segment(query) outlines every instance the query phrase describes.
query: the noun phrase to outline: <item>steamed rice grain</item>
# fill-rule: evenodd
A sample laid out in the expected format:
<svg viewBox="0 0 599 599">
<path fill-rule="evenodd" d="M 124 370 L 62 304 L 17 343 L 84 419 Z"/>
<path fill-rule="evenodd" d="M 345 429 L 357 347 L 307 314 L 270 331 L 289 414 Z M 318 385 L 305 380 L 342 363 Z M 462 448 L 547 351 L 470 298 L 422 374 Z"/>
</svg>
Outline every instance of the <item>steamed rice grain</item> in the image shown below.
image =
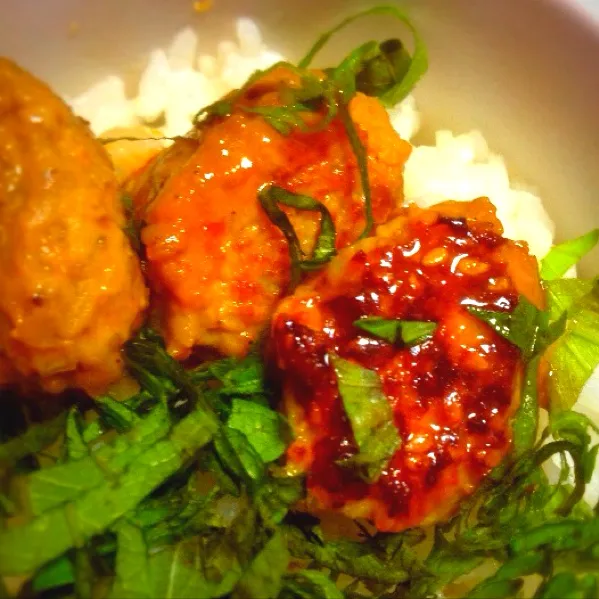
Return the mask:
<svg viewBox="0 0 599 599">
<path fill-rule="evenodd" d="M 522 190 L 511 182 L 504 159 L 499 155 L 491 152 L 482 134 L 477 131 L 455 136 L 451 131 L 443 130 L 436 132 L 436 146 L 415 146 L 412 155 L 405 168 L 405 197 L 408 202 L 414 202 L 423 207 L 429 207 L 447 199 L 467 201 L 486 195 L 496 207 L 498 217 L 503 224 L 505 236 L 513 240 L 523 240 L 527 242 L 531 253 L 538 258 L 544 257 L 552 246 L 554 235 L 554 225 L 544 208 L 539 197 L 530 192 Z"/>
</svg>

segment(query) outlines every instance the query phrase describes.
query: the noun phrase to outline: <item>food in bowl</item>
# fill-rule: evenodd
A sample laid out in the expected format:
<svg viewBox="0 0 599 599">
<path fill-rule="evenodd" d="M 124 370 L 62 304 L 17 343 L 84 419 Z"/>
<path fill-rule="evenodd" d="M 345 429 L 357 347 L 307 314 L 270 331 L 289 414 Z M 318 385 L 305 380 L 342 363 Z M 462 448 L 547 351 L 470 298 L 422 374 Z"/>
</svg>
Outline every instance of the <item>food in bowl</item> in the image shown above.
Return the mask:
<svg viewBox="0 0 599 599">
<path fill-rule="evenodd" d="M 96 312 L 97 292 L 82 293 L 63 313 L 92 314 L 89 335 L 118 320 L 108 347 L 125 361 L 127 376 L 112 368 L 96 390 L 81 376 L 82 362 L 74 359 L 55 366 L 55 387 L 40 370 L 22 368 L 8 382 L 2 411 L 14 421 L 0 450 L 3 469 L 0 575 L 26 577 L 24 592 L 99 596 L 248 597 L 435 596 L 439 593 L 512 596 L 528 584 L 538 596 L 554 596 L 567 586 L 588 597 L 594 593 L 598 523 L 589 501 L 597 451 L 595 422 L 571 409 L 599 361 L 597 283 L 564 276 L 599 239 L 597 231 L 552 248 L 552 227 L 536 195 L 512 187 L 500 158 L 490 155 L 480 135 L 438 134 L 436 147 L 414 147 L 415 107 L 408 94 L 426 69 L 426 50 L 408 18 L 396 7 L 380 7 L 351 17 L 319 39 L 299 65 L 280 60 L 205 103 L 172 109 L 164 89 L 121 105 L 112 123 L 104 109 L 88 116 L 98 140 L 44 87 L 44 95 L 72 128 L 57 128 L 77 147 L 85 143 L 105 175 L 89 196 L 114 208 L 106 217 L 66 216 L 65 197 L 95 180 L 98 167 L 85 164 L 44 209 L 51 223 L 62 218 L 85 231 L 108 227 L 121 253 L 100 258 L 103 274 L 126 268 L 131 276 L 118 278 L 117 297 L 129 301 L 127 311 L 118 302 Z M 350 21 L 376 13 L 396 17 L 415 34 L 411 53 L 399 39 L 362 44 L 335 67 L 314 69 L 310 66 L 329 37 Z M 157 50 L 141 87 L 154 76 L 207 86 L 216 62 L 202 58 L 203 73 L 172 74 Z M 23 204 L 5 200 L 18 218 L 0 224 L 24 227 L 35 221 L 39 189 L 32 187 Z M 16 168 L 24 182 L 45 171 L 50 189 L 61 173 L 72 173 L 76 154 L 53 172 L 22 158 Z M 21 321 L 8 316 L 2 350 L 11 369 L 14 332 Z M 87 259 L 79 258 L 74 272 L 102 293 L 114 291 L 86 272 Z M 84 235 L 62 246 L 66 258 L 95 237 Z M 40 129 L 37 115 L 18 126 L 25 140 Z M 54 279 L 57 292 L 71 294 L 72 271 Z M 239 29 L 253 38 L 252 52 L 266 52 L 246 20 Z M 28 260 L 43 254 L 44 236 L 32 240 Z M 17 261 L 16 243 L 3 245 L 1 259 Z M 37 321 L 45 333 L 58 314 L 55 308 Z M 44 151 L 60 165 L 58 147 L 47 143 Z M 143 328 L 138 320 L 147 300 L 140 273 L 150 294 Z M 558 473 L 542 470 L 558 457 Z M 89 95 L 71 102 L 76 107 L 91 103 Z M 33 358 L 44 357 L 44 347 L 34 346 Z M 534 226 L 520 215 L 536 213 Z M 65 386 L 88 394 L 60 393 Z M 113 200 L 120 184 L 122 207 Z M 166 112 L 165 130 L 155 120 Z M 541 412 L 549 420 L 539 432 Z M 106 169 L 108 150 L 115 170 Z"/>
<path fill-rule="evenodd" d="M 339 510 L 350 517 L 368 519 L 379 531 L 395 531 L 446 520 L 489 472 L 500 463 L 511 448 L 511 420 L 520 402 L 522 363 L 517 349 L 466 309 L 470 306 L 511 310 L 520 295 L 542 300 L 537 264 L 524 247 L 501 237 L 501 227 L 488 200 L 481 199 L 468 203 L 447 202 L 428 210 L 416 208 L 378 228 L 377 233 L 346 248 L 320 273 L 280 303 L 273 319 L 273 355 L 283 374 L 283 396 L 293 429 L 301 431 L 288 450 L 289 462 L 307 470 L 307 492 L 318 507 Z M 390 338 L 379 331 L 394 324 L 426 332 L 412 340 Z M 390 420 L 399 433 L 389 434 L 386 429 Z M 383 398 L 384 410 L 374 402 Z M 372 388 L 365 380 L 370 378 L 376 383 Z"/>
</svg>

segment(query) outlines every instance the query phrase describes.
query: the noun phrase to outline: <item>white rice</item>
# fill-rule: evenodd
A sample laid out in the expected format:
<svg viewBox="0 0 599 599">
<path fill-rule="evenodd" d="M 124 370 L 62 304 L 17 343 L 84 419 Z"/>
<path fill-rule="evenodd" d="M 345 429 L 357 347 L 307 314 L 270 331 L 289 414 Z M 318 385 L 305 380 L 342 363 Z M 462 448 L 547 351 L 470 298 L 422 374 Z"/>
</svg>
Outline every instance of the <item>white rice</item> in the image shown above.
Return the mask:
<svg viewBox="0 0 599 599">
<path fill-rule="evenodd" d="M 552 246 L 554 235 L 554 224 L 543 207 L 541 199 L 536 195 L 519 187 L 511 181 L 503 157 L 491 152 L 482 134 L 478 131 L 457 136 L 448 130 L 436 131 L 436 146 L 416 146 L 406 165 L 405 174 L 405 196 L 408 201 L 414 201 L 425 208 L 448 199 L 467 201 L 487 195 L 496 208 L 498 217 L 503 224 L 505 237 L 515 240 L 527 241 L 531 253 L 538 258 L 544 257 Z"/>
<path fill-rule="evenodd" d="M 164 121 L 164 125 L 160 128 L 167 137 L 185 134 L 191 127 L 192 119 L 199 109 L 212 103 L 230 90 L 241 86 L 256 69 L 263 69 L 283 59 L 281 55 L 267 48 L 256 24 L 251 19 L 241 18 L 236 21 L 237 41 L 220 41 L 215 55 L 199 52 L 197 32 L 188 27 L 176 34 L 168 48 L 156 48 L 150 53 L 148 63 L 139 80 L 137 97 L 131 99 L 126 96 L 124 83 L 117 75 L 110 75 L 70 102 L 75 112 L 88 120 L 97 136 L 114 127 L 127 127 Z"/>
<path fill-rule="evenodd" d="M 185 134 L 192 127 L 192 119 L 199 109 L 210 104 L 232 89 L 241 86 L 256 69 L 263 69 L 284 58 L 265 45 L 259 28 L 251 19 L 241 18 L 236 21 L 236 41 L 226 40 L 220 42 L 215 55 L 204 53 L 198 47 L 198 36 L 192 28 L 185 28 L 176 35 L 167 49 L 157 48 L 150 53 L 147 66 L 140 77 L 137 97 L 127 98 L 123 80 L 115 75 L 108 76 L 70 102 L 75 112 L 89 121 L 94 132 L 99 135 L 113 128 L 155 124 L 162 121 L 161 131 L 168 137 Z M 481 131 L 474 131 L 464 134 L 455 134 L 447 130 L 437 131 L 434 146 L 415 145 L 411 156 L 405 167 L 405 200 L 426 207 L 448 199 L 467 201 L 482 196 L 488 197 L 494 205 L 508 238 L 527 242 L 532 254 L 540 259 L 546 255 L 553 243 L 555 228 L 538 195 L 511 180 L 503 157 L 491 151 Z M 410 140 L 418 133 L 421 118 L 413 97 L 409 97 L 388 112 L 393 126 L 403 139 Z M 599 376 L 594 376 L 584 389 L 576 408 L 588 414 L 595 422 L 599 422 L 599 413 L 594 406 L 599 389 Z M 587 498 L 595 502 L 599 496 L 599 468 L 587 490 Z"/>
</svg>

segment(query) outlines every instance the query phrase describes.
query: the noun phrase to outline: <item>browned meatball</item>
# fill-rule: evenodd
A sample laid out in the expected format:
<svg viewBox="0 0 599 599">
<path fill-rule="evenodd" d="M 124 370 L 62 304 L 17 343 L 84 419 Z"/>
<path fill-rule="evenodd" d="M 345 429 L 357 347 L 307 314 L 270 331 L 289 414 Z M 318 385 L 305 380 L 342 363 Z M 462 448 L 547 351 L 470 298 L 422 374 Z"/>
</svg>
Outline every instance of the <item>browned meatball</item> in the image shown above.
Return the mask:
<svg viewBox="0 0 599 599">
<path fill-rule="evenodd" d="M 354 518 L 366 518 L 382 531 L 395 531 L 445 520 L 511 448 L 511 418 L 519 402 L 519 378 L 522 362 L 519 350 L 466 310 L 469 305 L 504 311 L 513 310 L 521 293 L 541 307 L 544 300 L 536 260 L 529 255 L 526 247 L 501 237 L 501 227 L 488 200 L 480 199 L 470 203 L 446 203 L 427 211 L 411 208 L 407 214 L 379 228 L 376 236 L 359 242 L 341 252 L 323 272 L 280 303 L 273 318 L 271 348 L 280 369 L 284 387 L 284 407 L 296 437 L 287 452 L 289 467 L 307 473 L 309 509 L 337 511 Z M 367 389 L 378 385 L 392 421 L 399 437 L 377 479 L 364 479 L 357 467 L 348 467 L 360 451 L 346 412 L 334 366 L 338 358 L 370 373 L 370 379 L 354 377 L 351 384 L 359 390 L 361 419 L 368 421 L 372 398 Z M 430 337 L 418 340 L 414 345 L 391 343 L 362 330 L 355 322 L 367 317 L 436 323 Z"/>
<path fill-rule="evenodd" d="M 51 392 L 58 392 L 67 387 L 80 387 L 91 393 L 98 392 L 121 374 L 120 348 L 138 323 L 147 300 L 139 263 L 123 231 L 124 219 L 116 178 L 108 155 L 86 126 L 47 86 L 7 59 L 0 58 L 0 383 L 32 384 Z"/>
<path fill-rule="evenodd" d="M 160 154 L 130 185 L 144 227 L 141 236 L 147 253 L 148 271 L 161 317 L 161 327 L 171 354 L 184 360 L 196 345 L 212 347 L 227 355 L 243 355 L 264 328 L 289 281 L 290 267 L 287 241 L 260 205 L 257 192 L 271 183 L 292 192 L 310 195 L 326 206 L 335 222 L 338 248 L 354 241 L 364 229 L 364 202 L 356 160 L 341 119 L 337 117 L 322 130 L 306 132 L 296 128 L 287 135 L 280 134 L 265 119 L 241 107 L 281 105 L 285 88 L 299 84 L 291 70 L 281 68 L 255 83 L 228 117 L 213 119 Z M 402 200 L 403 166 L 412 148 L 396 134 L 380 101 L 358 93 L 349 104 L 350 114 L 367 151 L 375 222 L 384 222 Z M 318 230 L 317 214 L 285 209 L 307 254 L 312 250 Z M 304 118 L 318 120 L 322 116 L 308 112 Z"/>
</svg>

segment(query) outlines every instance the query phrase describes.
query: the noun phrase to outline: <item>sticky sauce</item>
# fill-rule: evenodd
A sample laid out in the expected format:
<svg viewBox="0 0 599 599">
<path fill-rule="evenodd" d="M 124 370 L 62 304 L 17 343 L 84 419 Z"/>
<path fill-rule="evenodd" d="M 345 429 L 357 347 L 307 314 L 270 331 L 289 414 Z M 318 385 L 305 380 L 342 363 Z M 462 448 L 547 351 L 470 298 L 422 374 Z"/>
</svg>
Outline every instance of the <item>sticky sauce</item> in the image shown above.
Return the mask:
<svg viewBox="0 0 599 599">
<path fill-rule="evenodd" d="M 187 138 L 181 138 L 152 162 L 131 185 L 138 218 L 146 223 L 141 235 L 145 245 L 149 272 L 161 316 L 161 328 L 171 354 L 184 360 L 196 345 L 213 347 L 227 355 L 243 355 L 265 326 L 288 285 L 290 272 L 288 245 L 281 231 L 269 219 L 258 199 L 258 192 L 270 184 L 313 197 L 327 207 L 335 223 L 337 247 L 342 248 L 356 240 L 364 228 L 364 203 L 354 154 L 342 122 L 337 117 L 324 128 L 306 132 L 298 128 L 283 136 L 262 117 L 237 107 L 227 118 L 213 118 Z M 385 222 L 401 195 L 403 166 L 411 147 L 397 136 L 382 105 L 376 100 L 358 94 L 349 105 L 354 121 L 371 159 L 368 166 L 372 189 L 372 205 L 375 222 Z M 294 74 L 281 68 L 253 85 L 238 102 L 246 108 L 281 104 L 280 91 L 293 81 Z M 312 252 L 321 223 L 318 213 L 284 207 L 305 253 Z M 309 113 L 306 118 L 323 116 Z"/>
<path fill-rule="evenodd" d="M 357 247 L 341 271 L 330 269 L 285 301 L 276 316 L 273 327 L 274 343 L 286 391 L 286 401 L 300 406 L 310 433 L 310 464 L 305 464 L 312 501 L 319 507 L 371 519 L 380 530 L 397 530 L 447 517 L 461 498 L 471 492 L 489 470 L 499 463 L 511 446 L 510 418 L 516 406 L 514 390 L 521 362 L 518 350 L 465 310 L 467 305 L 510 311 L 516 306 L 519 292 L 511 282 L 499 250 L 508 242 L 488 227 L 469 227 L 464 219 L 436 217 L 432 222 L 410 221 L 396 238 L 382 241 L 374 249 Z M 393 410 L 395 424 L 404 442 L 376 483 L 368 485 L 338 462 L 356 453 L 357 449 L 327 357 L 330 351 L 377 372 Z M 363 316 L 432 321 L 439 323 L 432 339 L 412 347 L 399 347 L 371 336 L 352 325 Z M 458 256 L 482 267 L 463 269 L 454 267 Z M 494 282 L 503 281 L 499 289 Z"/>
</svg>

